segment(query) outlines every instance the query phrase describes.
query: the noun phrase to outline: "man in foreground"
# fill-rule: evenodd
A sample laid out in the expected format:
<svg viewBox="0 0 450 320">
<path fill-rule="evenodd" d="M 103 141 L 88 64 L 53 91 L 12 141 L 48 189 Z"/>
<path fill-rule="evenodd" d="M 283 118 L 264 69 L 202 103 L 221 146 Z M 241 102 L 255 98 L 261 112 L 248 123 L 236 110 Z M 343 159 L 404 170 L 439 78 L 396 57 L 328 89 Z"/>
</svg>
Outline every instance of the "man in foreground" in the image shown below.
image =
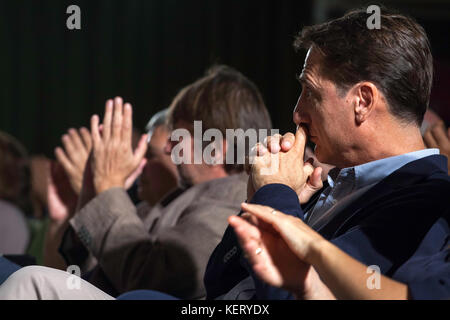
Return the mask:
<svg viewBox="0 0 450 320">
<path fill-rule="evenodd" d="M 252 203 L 269 206 L 277 210 L 300 218 L 325 238 L 363 264 L 377 266 L 383 275 L 390 276 L 418 250 L 439 251 L 442 244 L 422 240 L 437 220 L 449 212 L 450 179 L 447 174 L 447 159 L 439 154 L 438 149 L 426 149 L 420 133 L 420 126 L 429 102 L 433 74 L 432 58 L 427 37 L 423 28 L 410 18 L 385 11 L 381 13 L 381 30 L 370 30 L 365 26 L 368 16 L 364 10 L 355 10 L 338 19 L 326 23 L 305 28 L 295 42 L 295 48 L 308 50 L 303 70 L 299 78 L 303 89 L 292 118 L 298 127 L 296 135 L 274 136 L 267 142 L 267 149 L 259 145 L 259 155 L 251 169 L 248 197 Z M 229 228 L 209 261 L 205 277 L 208 299 L 288 299 L 293 297 L 288 292 L 269 286 L 257 277 L 243 254 L 233 231 Z M 316 144 L 315 154 L 319 161 L 336 166 L 330 173 L 326 187 L 306 205 L 301 206 L 298 200 L 312 172 L 310 164 L 302 162 L 305 143 L 308 138 Z M 311 290 L 308 268 L 298 269 L 305 298 Z M 271 166 L 274 153 L 278 155 L 278 169 L 275 175 L 262 175 L 261 170 Z"/>
</svg>

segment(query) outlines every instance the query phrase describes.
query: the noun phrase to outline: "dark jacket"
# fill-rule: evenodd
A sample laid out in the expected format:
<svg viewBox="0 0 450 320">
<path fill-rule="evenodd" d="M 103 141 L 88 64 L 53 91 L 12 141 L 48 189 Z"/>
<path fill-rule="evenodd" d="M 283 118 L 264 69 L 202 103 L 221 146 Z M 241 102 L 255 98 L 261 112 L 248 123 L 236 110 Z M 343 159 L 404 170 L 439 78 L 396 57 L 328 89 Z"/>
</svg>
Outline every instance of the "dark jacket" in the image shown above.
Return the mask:
<svg viewBox="0 0 450 320">
<path fill-rule="evenodd" d="M 366 265 L 378 265 L 383 275 L 391 277 L 412 257 L 427 238 L 425 237 L 438 219 L 448 214 L 450 207 L 450 179 L 447 173 L 447 159 L 439 155 L 433 155 L 409 163 L 394 172 L 370 189 L 320 229 L 319 233 L 347 253 Z M 293 297 L 286 291 L 268 286 L 257 278 L 243 256 L 232 228 L 228 227 L 221 242 L 214 251 L 208 263 L 204 279 L 208 299 L 214 299 L 226 294 L 226 299 L 289 299 Z M 303 212 L 295 192 L 285 185 L 273 184 L 263 187 L 255 193 L 252 203 L 270 206 L 280 211 L 303 219 Z M 252 285 L 248 285 L 250 276 Z"/>
</svg>

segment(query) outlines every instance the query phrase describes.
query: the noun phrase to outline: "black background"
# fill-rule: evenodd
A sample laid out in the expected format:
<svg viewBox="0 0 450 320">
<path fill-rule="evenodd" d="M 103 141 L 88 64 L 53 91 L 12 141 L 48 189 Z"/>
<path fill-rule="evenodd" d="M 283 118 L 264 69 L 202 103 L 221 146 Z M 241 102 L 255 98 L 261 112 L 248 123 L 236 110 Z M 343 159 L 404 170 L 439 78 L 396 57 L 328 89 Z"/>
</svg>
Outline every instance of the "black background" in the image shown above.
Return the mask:
<svg viewBox="0 0 450 320">
<path fill-rule="evenodd" d="M 293 38 L 303 26 L 341 15 L 349 9 L 374 2 L 359 1 L 265 0 L 102 0 L 0 0 L 0 130 L 7 131 L 21 140 L 31 153 L 44 153 L 51 156 L 62 134 L 70 127 L 88 126 L 90 116 L 95 113 L 102 114 L 105 99 L 121 95 L 135 107 L 135 126 L 142 129 L 153 113 L 167 106 L 179 89 L 201 76 L 212 63 L 223 63 L 235 67 L 255 82 L 262 92 L 272 117 L 274 126 L 283 132 L 293 129 L 292 112 L 301 88 L 294 77 L 301 71 L 304 55 L 295 53 L 292 47 Z M 412 15 L 424 25 L 430 37 L 435 57 L 445 65 L 449 62 L 450 1 L 384 1 L 390 5 Z M 75 4 L 81 8 L 81 30 L 67 30 L 67 6 Z M 443 115 L 448 109 L 448 102 L 437 105 Z"/>
</svg>

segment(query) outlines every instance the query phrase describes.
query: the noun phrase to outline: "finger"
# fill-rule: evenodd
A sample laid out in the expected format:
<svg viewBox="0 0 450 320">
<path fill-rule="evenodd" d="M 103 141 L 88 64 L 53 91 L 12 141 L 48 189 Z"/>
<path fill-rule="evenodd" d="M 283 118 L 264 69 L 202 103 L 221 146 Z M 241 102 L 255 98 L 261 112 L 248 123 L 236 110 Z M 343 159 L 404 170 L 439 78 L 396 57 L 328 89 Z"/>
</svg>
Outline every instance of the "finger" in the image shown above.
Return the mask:
<svg viewBox="0 0 450 320">
<path fill-rule="evenodd" d="M 73 144 L 76 149 L 76 151 L 83 150 L 85 149 L 82 141 L 80 135 L 77 130 L 73 129 L 69 129 L 68 133 L 71 139 Z"/>
<path fill-rule="evenodd" d="M 293 133 L 288 132 L 282 137 L 281 146 L 282 151 L 286 152 L 288 151 L 294 146 L 296 137 L 295 136 Z"/>
<path fill-rule="evenodd" d="M 252 170 L 253 165 L 255 164 L 259 157 L 261 157 L 265 155 L 268 151 L 261 143 L 258 143 L 250 150 L 247 169 Z M 248 173 L 250 174 L 250 170 Z"/>
<path fill-rule="evenodd" d="M 295 136 L 294 148 L 300 157 L 303 159 L 306 141 L 306 135 L 305 131 L 302 126 L 298 126 Z"/>
<path fill-rule="evenodd" d="M 431 129 L 428 129 L 425 133 L 423 138 L 425 143 L 428 148 L 439 148 L 439 147 L 434 137 L 431 132 Z"/>
<path fill-rule="evenodd" d="M 103 120 L 103 125 L 102 138 L 105 140 L 109 140 L 109 139 L 111 135 L 111 130 L 113 114 L 113 100 L 109 99 L 106 103 L 105 108 L 105 114 Z"/>
<path fill-rule="evenodd" d="M 242 203 L 241 206 L 242 210 L 243 210 L 248 213 L 255 216 L 262 221 L 275 227 L 276 224 L 286 216 L 286 215 L 270 207 L 266 206 L 251 204 L 246 203 Z"/>
<path fill-rule="evenodd" d="M 62 148 L 58 147 L 55 150 L 55 156 L 59 164 L 63 167 L 66 172 L 72 172 L 73 170 L 73 166 L 71 162 L 67 156 L 66 155 Z M 51 167 L 55 170 L 53 170 L 53 174 L 56 170 L 53 168 L 57 167 L 56 166 Z"/>
<path fill-rule="evenodd" d="M 267 250 L 260 240 L 255 239 L 251 238 L 244 242 L 240 242 L 242 248 L 245 253 L 247 259 L 253 267 L 257 265 L 262 265 L 266 266 L 271 260 L 270 256 L 268 256 Z"/>
<path fill-rule="evenodd" d="M 306 185 L 301 192 L 299 196 L 300 203 L 303 204 L 307 203 L 316 192 L 320 190 L 323 186 L 323 183 L 321 175 L 322 175 L 322 168 L 320 167 L 316 167 L 313 172 L 307 181 Z"/>
<path fill-rule="evenodd" d="M 280 280 L 271 275 L 272 271 L 268 270 L 273 263 L 272 259 L 267 248 L 264 244 L 261 238 L 257 238 L 247 237 L 247 233 L 245 229 L 237 228 L 235 231 L 240 245 L 243 251 L 245 256 L 249 262 L 252 267 L 264 281 L 269 281 L 268 283 L 272 284 L 279 285 Z"/>
<path fill-rule="evenodd" d="M 268 152 L 267 148 L 262 144 L 264 143 L 258 143 L 252 148 L 251 153 L 251 155 L 254 156 L 263 156 Z"/>
<path fill-rule="evenodd" d="M 259 227 L 258 218 L 255 216 L 249 213 L 243 213 L 240 217 L 245 220 L 252 225 Z"/>
<path fill-rule="evenodd" d="M 80 130 L 80 134 L 82 138 L 83 143 L 85 150 L 89 153 L 92 147 L 92 140 L 91 135 L 88 129 L 83 127 Z"/>
<path fill-rule="evenodd" d="M 123 111 L 123 102 L 122 98 L 118 97 L 116 97 L 114 101 L 114 108 L 113 117 L 112 124 L 113 122 L 112 130 L 111 134 L 113 139 L 117 141 L 120 141 L 122 134 Z"/>
<path fill-rule="evenodd" d="M 147 145 L 148 147 L 147 140 L 148 136 L 149 135 L 146 134 L 142 135 L 140 140 L 134 153 L 134 160 L 136 165 L 138 165 L 145 156 L 147 149 Z"/>
<path fill-rule="evenodd" d="M 248 241 L 261 239 L 261 234 L 257 227 L 254 226 L 244 219 L 237 216 L 230 216 L 228 220 L 229 223 L 233 228 L 237 235 L 240 240 L 241 245 L 245 245 Z"/>
<path fill-rule="evenodd" d="M 442 146 L 441 147 L 446 145 L 449 143 L 449 139 L 447 135 L 446 136 L 446 131 L 444 126 L 444 122 L 442 121 L 441 121 L 431 128 L 431 132 L 438 146 Z"/>
<path fill-rule="evenodd" d="M 147 159 L 145 158 L 143 158 L 137 169 L 126 179 L 125 184 L 125 189 L 127 190 L 132 187 L 132 186 L 138 177 L 141 175 L 144 168 L 147 163 Z"/>
<path fill-rule="evenodd" d="M 138 176 L 142 174 L 143 170 L 147 163 L 147 159 L 144 157 L 141 161 L 136 171 L 136 175 Z"/>
<path fill-rule="evenodd" d="M 72 142 L 72 137 L 68 134 L 64 134 L 61 140 L 65 150 L 68 156 L 72 161 L 72 158 L 76 152 L 76 148 L 73 141 Z"/>
<path fill-rule="evenodd" d="M 274 134 L 276 135 L 270 136 L 265 138 L 264 143 L 264 144 L 269 152 L 276 154 L 276 153 L 280 152 L 281 148 L 280 142 L 282 138 L 283 137 L 279 134 Z"/>
<path fill-rule="evenodd" d="M 323 185 L 322 177 L 321 177 L 323 169 L 320 167 L 316 167 L 318 168 L 315 168 L 308 181 L 309 186 L 316 190 L 322 189 Z"/>
<path fill-rule="evenodd" d="M 244 225 L 239 225 L 237 226 L 231 222 L 230 223 L 234 230 L 240 246 L 245 256 L 249 261 L 251 265 L 253 265 L 260 262 L 258 255 L 260 255 L 256 252 L 261 252 L 262 247 L 261 242 L 261 238 L 254 238 L 249 236 L 248 232 L 248 228 Z"/>
<path fill-rule="evenodd" d="M 132 108 L 131 104 L 127 103 L 124 106 L 123 119 L 122 136 L 123 140 L 127 143 L 132 141 L 133 124 L 132 117 Z"/>
<path fill-rule="evenodd" d="M 313 174 L 314 170 L 314 169 L 313 165 L 309 162 L 307 162 L 309 161 L 305 162 L 303 168 L 304 176 L 309 177 Z"/>
<path fill-rule="evenodd" d="M 101 142 L 101 138 L 99 128 L 99 117 L 96 115 L 95 115 L 91 117 L 91 130 L 92 140 L 93 146 L 96 146 L 100 144 Z"/>
</svg>

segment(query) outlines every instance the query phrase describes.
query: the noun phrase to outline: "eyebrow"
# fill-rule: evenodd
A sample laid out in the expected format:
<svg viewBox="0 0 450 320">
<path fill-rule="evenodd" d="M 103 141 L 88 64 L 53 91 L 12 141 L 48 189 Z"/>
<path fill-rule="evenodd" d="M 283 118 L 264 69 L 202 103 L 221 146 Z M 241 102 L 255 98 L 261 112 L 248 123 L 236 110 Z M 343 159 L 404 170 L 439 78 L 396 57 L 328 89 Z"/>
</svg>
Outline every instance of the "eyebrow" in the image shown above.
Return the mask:
<svg viewBox="0 0 450 320">
<path fill-rule="evenodd" d="M 307 81 L 306 80 L 303 72 L 300 72 L 302 73 L 296 75 L 296 79 L 300 82 L 302 83 Z"/>
<path fill-rule="evenodd" d="M 316 91 L 317 89 L 306 77 L 303 71 L 301 74 L 296 77 L 297 79 L 301 84 L 306 86 L 312 90 Z"/>
</svg>

